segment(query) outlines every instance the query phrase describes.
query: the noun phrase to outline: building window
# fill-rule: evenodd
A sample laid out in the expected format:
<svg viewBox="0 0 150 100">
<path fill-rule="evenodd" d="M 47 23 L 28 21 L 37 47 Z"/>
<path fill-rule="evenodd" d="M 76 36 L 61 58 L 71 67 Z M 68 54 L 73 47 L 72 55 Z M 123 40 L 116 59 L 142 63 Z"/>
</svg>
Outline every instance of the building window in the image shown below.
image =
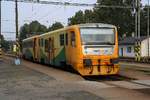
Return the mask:
<svg viewBox="0 0 150 100">
<path fill-rule="evenodd" d="M 63 46 L 64 44 L 64 34 L 61 34 L 60 37 L 60 46 Z"/>
<path fill-rule="evenodd" d="M 127 47 L 127 53 L 131 53 L 132 52 L 132 48 L 131 47 Z"/>
</svg>

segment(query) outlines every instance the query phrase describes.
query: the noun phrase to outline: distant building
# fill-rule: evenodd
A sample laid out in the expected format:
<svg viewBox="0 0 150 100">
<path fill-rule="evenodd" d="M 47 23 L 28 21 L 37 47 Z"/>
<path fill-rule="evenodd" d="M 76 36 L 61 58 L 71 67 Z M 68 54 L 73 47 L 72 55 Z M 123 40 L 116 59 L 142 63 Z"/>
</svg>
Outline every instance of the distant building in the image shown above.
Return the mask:
<svg viewBox="0 0 150 100">
<path fill-rule="evenodd" d="M 138 39 L 134 37 L 125 37 L 124 39 L 119 41 L 119 56 L 122 57 L 133 57 L 131 58 L 135 57 L 135 52 L 136 54 L 135 50 L 136 42 L 137 40 L 138 42 L 140 45 L 139 44 L 140 52 L 140 56 L 143 57 L 148 57 L 148 38 L 144 36 L 142 37 L 139 39 Z M 150 37 L 149 39 L 149 49 L 150 47 Z M 150 54 L 150 48 L 149 50 L 149 56 Z"/>
</svg>

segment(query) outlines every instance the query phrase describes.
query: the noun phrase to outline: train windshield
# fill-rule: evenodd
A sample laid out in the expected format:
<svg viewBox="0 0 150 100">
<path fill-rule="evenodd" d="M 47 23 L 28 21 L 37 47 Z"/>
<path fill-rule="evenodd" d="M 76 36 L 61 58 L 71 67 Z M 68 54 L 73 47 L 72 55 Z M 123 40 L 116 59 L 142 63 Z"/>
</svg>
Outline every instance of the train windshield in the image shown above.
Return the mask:
<svg viewBox="0 0 150 100">
<path fill-rule="evenodd" d="M 82 41 L 83 46 L 84 45 L 114 45 L 115 43 L 115 30 L 112 28 L 82 28 L 80 29 Z"/>
</svg>

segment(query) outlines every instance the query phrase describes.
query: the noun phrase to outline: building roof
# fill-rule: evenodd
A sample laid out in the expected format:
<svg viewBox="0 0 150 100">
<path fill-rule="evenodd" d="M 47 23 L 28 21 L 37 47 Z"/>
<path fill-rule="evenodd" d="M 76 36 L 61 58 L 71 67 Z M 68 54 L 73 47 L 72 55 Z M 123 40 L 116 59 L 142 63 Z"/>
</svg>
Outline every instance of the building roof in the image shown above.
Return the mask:
<svg viewBox="0 0 150 100">
<path fill-rule="evenodd" d="M 139 39 L 134 37 L 126 37 L 123 39 L 119 41 L 119 45 L 134 45 L 136 41 L 139 41 L 140 42 L 146 39 L 148 37 L 145 36 L 140 37 Z"/>
</svg>

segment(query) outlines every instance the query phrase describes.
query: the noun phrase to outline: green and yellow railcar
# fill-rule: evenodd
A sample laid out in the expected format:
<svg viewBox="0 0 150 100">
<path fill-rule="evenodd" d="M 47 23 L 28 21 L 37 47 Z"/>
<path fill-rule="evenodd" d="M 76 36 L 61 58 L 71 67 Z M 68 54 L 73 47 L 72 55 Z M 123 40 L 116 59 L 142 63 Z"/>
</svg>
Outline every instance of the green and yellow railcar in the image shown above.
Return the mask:
<svg viewBox="0 0 150 100">
<path fill-rule="evenodd" d="M 50 32 L 40 35 L 36 37 L 37 39 L 37 58 L 38 62 L 57 66 L 68 66 L 68 65 L 72 67 L 77 71 L 83 76 L 96 75 L 110 75 L 117 74 L 119 71 L 118 56 L 118 38 L 117 29 L 115 26 L 107 24 L 97 23 L 91 23 L 89 24 L 85 24 L 75 25 L 64 28 Z M 31 50 L 29 51 L 33 51 L 35 50 Z M 32 54 L 33 56 L 33 52 L 31 52 Z M 31 48 L 33 48 L 32 45 Z M 34 41 L 33 37 L 32 38 Z"/>
</svg>

